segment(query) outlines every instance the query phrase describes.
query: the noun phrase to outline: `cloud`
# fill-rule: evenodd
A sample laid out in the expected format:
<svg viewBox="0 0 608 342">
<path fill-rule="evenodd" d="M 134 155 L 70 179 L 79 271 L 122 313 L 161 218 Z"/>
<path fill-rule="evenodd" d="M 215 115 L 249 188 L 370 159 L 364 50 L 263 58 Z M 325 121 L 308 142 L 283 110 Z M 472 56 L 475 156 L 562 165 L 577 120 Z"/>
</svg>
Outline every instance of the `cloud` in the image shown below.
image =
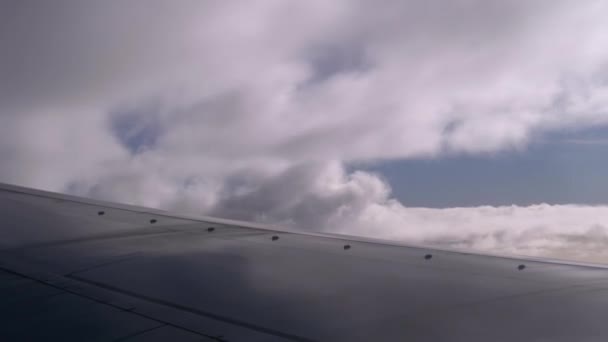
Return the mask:
<svg viewBox="0 0 608 342">
<path fill-rule="evenodd" d="M 390 186 L 376 175 L 358 171 L 344 172 L 344 164 L 416 157 L 433 158 L 462 153 L 492 153 L 507 149 L 521 149 L 544 133 L 608 124 L 608 41 L 607 4 L 602 1 L 571 2 L 567 1 L 386 1 L 380 6 L 374 1 L 188 1 L 168 4 L 164 1 L 99 2 L 62 0 L 53 2 L 7 1 L 0 3 L 0 179 L 8 182 L 153 206 L 289 224 L 301 227 L 370 234 L 382 223 L 381 236 L 477 247 L 521 250 L 523 231 L 563 232 L 557 240 L 567 245 L 572 227 L 550 223 L 513 225 L 494 221 L 486 231 L 472 228 L 500 214 L 505 208 L 450 209 L 446 211 L 406 208 L 390 196 Z M 598 234 L 604 227 L 583 217 L 573 234 Z M 579 210 L 604 210 L 600 208 L 557 208 L 541 206 L 542 212 L 577 217 Z M 506 221 L 535 220 L 527 214 L 538 208 L 513 208 L 515 214 Z M 438 220 L 460 222 L 452 235 Z"/>
<path fill-rule="evenodd" d="M 217 215 L 277 224 L 313 231 L 325 231 L 449 248 L 481 250 L 488 252 L 537 256 L 598 262 L 608 262 L 608 253 L 605 248 L 608 238 L 608 206 L 551 205 L 541 204 L 528 206 L 478 207 L 438 209 L 406 207 L 390 196 L 390 187 L 379 175 L 358 171 L 349 174 L 337 163 L 302 165 L 289 169 L 277 176 L 261 181 L 254 181 L 251 188 L 238 194 L 228 193 L 210 212 Z"/>
<path fill-rule="evenodd" d="M 406 207 L 391 196 L 390 186 L 380 175 L 361 171 L 347 172 L 340 162 L 297 164 L 277 173 L 264 173 L 238 172 L 214 183 L 208 178 L 181 185 L 177 184 L 167 185 L 160 179 L 141 178 L 138 174 L 122 179 L 112 179 L 109 186 L 95 188 L 89 193 L 96 197 L 151 205 L 184 212 L 199 213 L 222 217 L 267 223 L 309 231 L 320 231 L 348 234 L 431 246 L 483 251 L 501 254 L 537 256 L 593 262 L 608 262 L 608 253 L 605 248 L 608 238 L 608 206 L 554 205 L 540 204 L 523 207 L 514 205 L 498 207 L 488 206 L 439 209 Z M 132 196 L 124 196 L 124 188 L 130 189 Z"/>
<path fill-rule="evenodd" d="M 608 206 L 555 205 L 541 204 L 523 207 L 518 206 L 454 208 L 440 209 L 407 207 L 391 197 L 390 187 L 380 175 L 359 171 L 349 173 L 337 162 L 296 165 L 277 174 L 242 179 L 242 175 L 231 178 L 226 187 L 218 191 L 219 195 L 213 205 L 206 207 L 206 213 L 213 215 L 280 225 L 310 231 L 323 231 L 357 235 L 375 238 L 448 248 L 469 249 L 498 253 L 537 256 L 597 262 L 608 262 L 608 252 L 604 249 L 608 238 Z M 180 211 L 182 203 L 175 203 L 174 208 Z M 194 197 L 189 204 L 197 203 Z M 196 212 L 196 208 L 187 208 Z"/>
</svg>

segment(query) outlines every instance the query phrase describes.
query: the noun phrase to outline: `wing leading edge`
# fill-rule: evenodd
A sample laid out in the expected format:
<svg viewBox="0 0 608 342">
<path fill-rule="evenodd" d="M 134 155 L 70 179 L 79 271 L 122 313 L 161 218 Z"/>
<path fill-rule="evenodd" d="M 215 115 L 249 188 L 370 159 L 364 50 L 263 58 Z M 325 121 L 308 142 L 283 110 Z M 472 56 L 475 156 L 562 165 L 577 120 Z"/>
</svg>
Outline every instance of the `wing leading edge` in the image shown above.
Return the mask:
<svg viewBox="0 0 608 342">
<path fill-rule="evenodd" d="M 117 341 L 358 341 L 387 341 L 404 340 L 427 341 L 603 341 L 608 335 L 608 269 L 598 265 L 572 264 L 534 259 L 520 259 L 400 245 L 353 237 L 317 233 L 311 234 L 228 220 L 180 215 L 144 208 L 96 201 L 7 185 L 0 185 L 0 296 L 0 340 L 36 340 L 40 339 Z"/>
</svg>

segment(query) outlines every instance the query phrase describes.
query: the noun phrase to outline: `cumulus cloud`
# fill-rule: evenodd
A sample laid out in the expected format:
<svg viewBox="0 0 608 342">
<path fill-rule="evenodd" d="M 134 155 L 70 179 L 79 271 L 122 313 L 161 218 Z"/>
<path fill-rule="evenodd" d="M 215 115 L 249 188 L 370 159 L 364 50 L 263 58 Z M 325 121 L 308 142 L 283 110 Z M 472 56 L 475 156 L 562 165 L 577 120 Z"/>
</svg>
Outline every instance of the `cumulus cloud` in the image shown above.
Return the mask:
<svg viewBox="0 0 608 342">
<path fill-rule="evenodd" d="M 603 232 L 602 222 L 582 219 L 579 225 L 536 223 L 532 211 L 560 217 L 591 209 L 600 214 L 603 208 L 549 207 L 511 208 L 513 225 L 501 214 L 509 208 L 487 208 L 443 210 L 406 208 L 390 196 L 390 186 L 378 176 L 360 171 L 344 172 L 345 163 L 417 157 L 432 158 L 461 153 L 491 153 L 507 149 L 521 149 L 546 132 L 608 124 L 608 21 L 608 4 L 603 1 L 384 1 L 381 6 L 375 1 L 197 1 L 25 1 L 3 1 L 0 5 L 0 180 L 14 183 L 146 205 L 293 225 L 312 229 L 340 231 L 479 248 L 500 249 L 525 245 L 522 235 L 568 245 L 570 233 L 592 235 Z M 447 220 L 454 224 L 454 229 L 440 228 Z M 545 232 L 557 240 L 526 232 Z"/>
<path fill-rule="evenodd" d="M 471 249 L 501 254 L 537 256 L 608 263 L 608 252 L 605 247 L 608 242 L 608 206 L 553 205 L 541 204 L 524 207 L 519 206 L 454 208 L 442 209 L 406 207 L 390 196 L 390 186 L 378 175 L 358 171 L 348 174 L 338 163 L 302 165 L 288 169 L 284 173 L 266 180 L 254 182 L 255 186 L 246 191 L 227 194 L 210 213 L 220 216 L 277 224 L 315 231 L 328 231 L 417 244 L 460 249 Z"/>
</svg>

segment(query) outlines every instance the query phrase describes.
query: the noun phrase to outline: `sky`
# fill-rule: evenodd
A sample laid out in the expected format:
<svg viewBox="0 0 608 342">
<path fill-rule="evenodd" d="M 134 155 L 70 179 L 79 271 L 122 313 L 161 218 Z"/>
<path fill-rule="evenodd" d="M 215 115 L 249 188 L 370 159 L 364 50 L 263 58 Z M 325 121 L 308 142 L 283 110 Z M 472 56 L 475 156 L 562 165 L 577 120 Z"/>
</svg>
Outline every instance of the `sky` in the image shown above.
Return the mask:
<svg viewBox="0 0 608 342">
<path fill-rule="evenodd" d="M 542 203 L 555 204 L 583 204 L 600 205 L 608 203 L 608 157 L 608 128 L 585 130 L 581 132 L 546 135 L 543 139 L 532 143 L 523 150 L 503 151 L 494 155 L 477 155 L 422 159 L 411 159 L 378 163 L 368 166 L 366 170 L 381 173 L 391 185 L 393 195 L 408 206 L 416 206 L 445 208 L 459 206 L 500 205 L 529 205 Z"/>
<path fill-rule="evenodd" d="M 604 1 L 516 0 L 386 0 L 381 3 L 369 0 L 302 1 L 278 0 L 217 1 L 191 0 L 163 1 L 9 0 L 0 2 L 0 182 L 177 211 L 270 223 L 312 231 L 329 231 L 409 242 L 509 253 L 608 261 L 601 244 L 608 240 L 608 185 L 606 181 L 608 136 L 608 3 Z"/>
</svg>

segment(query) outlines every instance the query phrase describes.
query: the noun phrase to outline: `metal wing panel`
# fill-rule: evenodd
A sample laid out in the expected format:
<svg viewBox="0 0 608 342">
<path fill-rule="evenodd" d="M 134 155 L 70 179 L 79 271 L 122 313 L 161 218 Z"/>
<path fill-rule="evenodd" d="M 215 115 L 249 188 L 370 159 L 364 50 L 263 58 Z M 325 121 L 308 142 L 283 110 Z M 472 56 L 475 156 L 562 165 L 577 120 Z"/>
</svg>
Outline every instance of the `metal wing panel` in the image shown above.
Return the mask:
<svg viewBox="0 0 608 342">
<path fill-rule="evenodd" d="M 187 340 L 196 336 L 213 340 L 240 341 L 389 341 L 400 340 L 433 341 L 603 341 L 608 335 L 604 317 L 608 317 L 608 270 L 601 266 L 483 255 L 381 243 L 366 239 L 320 234 L 306 234 L 207 218 L 186 217 L 141 208 L 110 204 L 10 187 L 9 191 L 0 191 L 0 213 L 3 248 L 0 252 L 1 267 L 54 286 L 50 291 L 28 282 L 21 285 L 19 277 L 0 274 L 0 283 L 9 287 L 4 298 L 19 297 L 14 293 L 27 293 L 33 311 L 71 310 L 67 303 L 50 306 L 36 300 L 36 295 L 49 296 L 62 291 L 127 311 L 131 315 L 161 323 L 122 336 L 127 340 L 161 340 L 167 335 Z M 69 322 L 76 317 L 67 315 L 62 322 Z M 10 316 L 14 306 L 3 314 Z"/>
<path fill-rule="evenodd" d="M 51 340 L 108 341 L 163 326 L 162 323 L 129 313 L 112 306 L 102 305 L 91 300 L 39 282 L 25 277 L 0 270 L 0 283 L 2 287 L 0 291 L 0 317 L 2 321 L 0 332 L 3 341 Z"/>
</svg>

